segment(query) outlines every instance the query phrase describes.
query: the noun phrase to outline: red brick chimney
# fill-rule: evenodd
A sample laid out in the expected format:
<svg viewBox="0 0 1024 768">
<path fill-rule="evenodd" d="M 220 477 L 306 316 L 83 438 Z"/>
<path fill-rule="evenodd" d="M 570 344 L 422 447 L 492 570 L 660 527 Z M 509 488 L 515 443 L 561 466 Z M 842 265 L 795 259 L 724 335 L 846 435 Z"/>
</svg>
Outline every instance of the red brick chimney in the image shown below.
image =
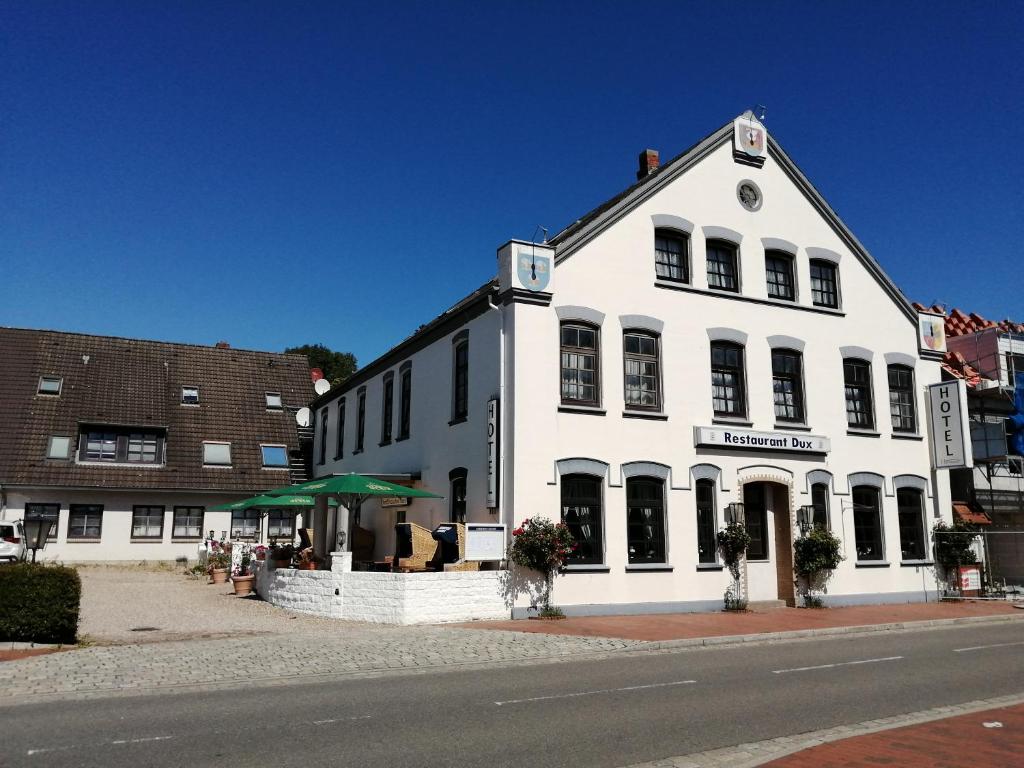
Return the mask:
<svg viewBox="0 0 1024 768">
<path fill-rule="evenodd" d="M 639 154 L 639 165 L 636 176 L 637 180 L 641 180 L 655 171 L 659 166 L 659 154 L 657 150 L 651 149 L 647 149 Z"/>
<path fill-rule="evenodd" d="M 215 348 L 220 349 L 230 349 L 230 343 L 223 341 L 219 341 L 215 344 Z"/>
</svg>

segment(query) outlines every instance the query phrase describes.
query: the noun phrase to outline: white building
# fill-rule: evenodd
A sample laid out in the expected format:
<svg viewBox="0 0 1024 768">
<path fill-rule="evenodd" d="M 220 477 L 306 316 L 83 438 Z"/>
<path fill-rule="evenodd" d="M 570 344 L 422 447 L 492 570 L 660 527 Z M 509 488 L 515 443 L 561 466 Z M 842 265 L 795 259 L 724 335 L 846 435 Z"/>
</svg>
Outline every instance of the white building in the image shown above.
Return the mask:
<svg viewBox="0 0 1024 768">
<path fill-rule="evenodd" d="M 637 183 L 541 244 L 513 240 L 498 249 L 499 276 L 315 402 L 314 476 L 353 472 L 408 479 L 448 496 L 444 501 L 417 500 L 407 507 L 364 506 L 360 523 L 377 531 L 377 560 L 394 551 L 393 525 L 405 519 L 431 528 L 448 519 L 516 524 L 533 514 L 566 521 L 580 544 L 575 560 L 556 581 L 554 600 L 570 614 L 720 609 L 729 578 L 715 555 L 714 538 L 730 505 L 741 503 L 753 540 L 746 576 L 751 600 L 793 600 L 792 550 L 798 508 L 813 504 L 815 517 L 838 534 L 846 557 L 829 585 L 829 604 L 918 601 L 934 595 L 929 531 L 935 518 L 951 518 L 947 476 L 932 471 L 925 421 L 924 386 L 940 381 L 940 357 L 919 340 L 918 313 L 759 122 L 747 113 L 659 168 L 656 152 L 642 153 Z M 497 405 L 495 455 L 489 458 L 488 409 Z"/>
</svg>

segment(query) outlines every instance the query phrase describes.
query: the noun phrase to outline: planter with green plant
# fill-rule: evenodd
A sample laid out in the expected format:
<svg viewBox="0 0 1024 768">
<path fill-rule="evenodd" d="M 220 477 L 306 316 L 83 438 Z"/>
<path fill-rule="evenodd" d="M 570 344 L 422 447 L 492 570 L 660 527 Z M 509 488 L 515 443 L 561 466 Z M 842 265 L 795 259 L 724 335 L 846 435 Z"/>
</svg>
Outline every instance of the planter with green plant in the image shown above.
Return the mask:
<svg viewBox="0 0 1024 768">
<path fill-rule="evenodd" d="M 544 586 L 537 618 L 550 619 L 564 618 L 563 612 L 550 604 L 554 575 L 565 563 L 567 559 L 578 546 L 564 523 L 554 523 L 550 520 L 542 517 L 534 517 L 525 519 L 512 533 L 513 538 L 508 552 L 509 559 L 518 566 L 539 572 L 544 577 Z"/>
<path fill-rule="evenodd" d="M 291 565 L 296 553 L 293 545 L 280 545 L 274 544 L 269 551 L 269 558 L 274 564 L 274 568 L 289 568 Z"/>
<path fill-rule="evenodd" d="M 239 564 L 232 570 L 232 582 L 236 596 L 246 596 L 252 593 L 255 576 L 252 571 L 252 565 L 253 559 L 251 549 L 247 546 L 243 548 Z"/>
<path fill-rule="evenodd" d="M 823 608 L 825 603 L 815 592 L 827 593 L 827 583 L 843 558 L 840 550 L 841 546 L 839 539 L 828 529 L 819 525 L 814 527 L 807 535 L 801 537 L 794 542 L 794 574 L 798 577 L 797 582 L 807 608 Z"/>
<path fill-rule="evenodd" d="M 974 525 L 959 521 L 951 525 L 939 520 L 933 525 L 934 554 L 935 560 L 942 568 L 947 585 L 955 592 L 960 592 L 961 576 L 961 566 L 977 563 L 977 555 L 972 547 L 978 536 L 978 530 Z"/>
<path fill-rule="evenodd" d="M 229 573 L 231 568 L 231 543 L 212 541 L 210 544 L 208 558 L 208 566 L 212 584 L 223 584 L 227 582 Z"/>
<path fill-rule="evenodd" d="M 731 522 L 717 533 L 717 545 L 724 564 L 732 576 L 733 582 L 727 589 L 724 595 L 724 610 L 729 611 L 744 611 L 747 607 L 747 599 L 742 593 L 742 583 L 740 566 L 751 541 L 750 535 L 743 524 L 739 522 Z"/>
</svg>

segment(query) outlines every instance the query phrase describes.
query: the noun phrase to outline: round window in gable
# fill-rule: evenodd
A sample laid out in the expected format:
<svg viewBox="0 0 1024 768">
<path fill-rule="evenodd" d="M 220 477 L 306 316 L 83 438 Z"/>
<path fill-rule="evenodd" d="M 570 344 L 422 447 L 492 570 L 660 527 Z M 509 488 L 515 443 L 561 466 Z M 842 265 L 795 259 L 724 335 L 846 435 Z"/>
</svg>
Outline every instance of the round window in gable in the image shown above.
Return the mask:
<svg viewBox="0 0 1024 768">
<path fill-rule="evenodd" d="M 739 201 L 743 207 L 752 212 L 758 211 L 761 207 L 763 201 L 763 197 L 760 189 L 752 180 L 743 180 L 737 186 L 736 193 Z"/>
</svg>

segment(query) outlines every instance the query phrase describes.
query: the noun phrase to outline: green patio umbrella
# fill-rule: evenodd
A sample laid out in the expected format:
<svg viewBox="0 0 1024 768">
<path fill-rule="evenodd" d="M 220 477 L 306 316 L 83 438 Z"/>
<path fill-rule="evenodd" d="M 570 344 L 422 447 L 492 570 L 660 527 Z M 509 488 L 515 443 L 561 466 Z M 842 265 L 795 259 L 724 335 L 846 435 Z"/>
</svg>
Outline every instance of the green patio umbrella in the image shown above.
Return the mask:
<svg viewBox="0 0 1024 768">
<path fill-rule="evenodd" d="M 266 496 L 279 497 L 298 494 L 327 495 L 337 496 L 362 501 L 371 496 L 394 496 L 418 498 L 444 498 L 443 496 L 424 490 L 411 488 L 366 476 L 352 473 L 318 479 L 299 484 L 267 491 Z"/>
<path fill-rule="evenodd" d="M 210 511 L 229 511 L 242 509 L 263 508 L 280 508 L 311 507 L 315 506 L 315 500 L 312 496 L 291 494 L 278 496 L 262 495 L 235 502 L 226 503 L 210 507 Z"/>
</svg>

